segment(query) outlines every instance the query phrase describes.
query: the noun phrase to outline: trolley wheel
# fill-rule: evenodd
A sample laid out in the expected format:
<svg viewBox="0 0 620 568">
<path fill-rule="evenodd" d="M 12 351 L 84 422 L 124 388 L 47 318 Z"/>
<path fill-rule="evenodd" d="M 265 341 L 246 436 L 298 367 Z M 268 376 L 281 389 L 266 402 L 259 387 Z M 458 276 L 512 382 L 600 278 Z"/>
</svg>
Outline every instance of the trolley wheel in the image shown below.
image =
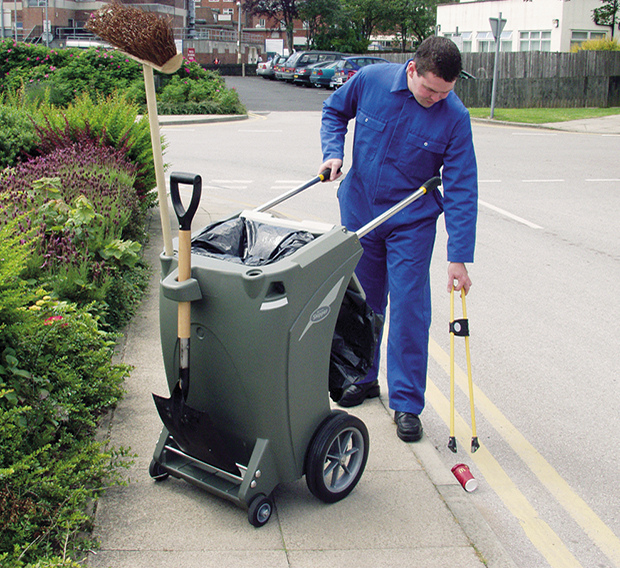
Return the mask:
<svg viewBox="0 0 620 568">
<path fill-rule="evenodd" d="M 363 472 L 367 461 L 369 450 L 369 440 L 368 431 L 364 423 L 358 418 L 342 412 L 336 411 L 318 428 L 307 451 L 306 460 L 306 482 L 311 493 L 319 499 L 327 503 L 334 503 L 344 498 L 351 492 L 358 482 Z"/>
<path fill-rule="evenodd" d="M 264 526 L 270 518 L 273 511 L 273 506 L 274 506 L 272 498 L 259 493 L 252 501 L 248 509 L 248 519 L 251 525 L 258 527 Z"/>
<path fill-rule="evenodd" d="M 149 466 L 149 475 L 156 481 L 163 481 L 169 477 L 169 473 L 157 462 L 153 459 Z"/>
</svg>

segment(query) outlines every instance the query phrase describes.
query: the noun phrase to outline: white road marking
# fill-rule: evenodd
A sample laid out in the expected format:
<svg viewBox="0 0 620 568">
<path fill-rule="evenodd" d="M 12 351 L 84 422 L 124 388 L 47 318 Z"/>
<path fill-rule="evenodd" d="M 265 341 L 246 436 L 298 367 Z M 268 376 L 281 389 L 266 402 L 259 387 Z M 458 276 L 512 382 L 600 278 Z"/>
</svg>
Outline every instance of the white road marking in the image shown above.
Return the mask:
<svg viewBox="0 0 620 568">
<path fill-rule="evenodd" d="M 482 206 L 492 210 L 506 217 L 523 224 L 533 229 L 542 229 L 544 228 L 523 218 L 513 214 L 505 210 L 500 208 L 479 199 L 478 203 Z"/>
</svg>

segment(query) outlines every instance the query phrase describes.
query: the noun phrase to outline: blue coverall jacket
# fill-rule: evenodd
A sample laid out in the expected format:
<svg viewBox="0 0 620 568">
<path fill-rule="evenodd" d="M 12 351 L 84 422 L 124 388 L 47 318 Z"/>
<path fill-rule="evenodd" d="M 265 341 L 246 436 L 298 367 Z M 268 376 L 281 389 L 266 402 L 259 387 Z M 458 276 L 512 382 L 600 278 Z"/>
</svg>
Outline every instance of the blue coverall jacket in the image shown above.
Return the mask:
<svg viewBox="0 0 620 568">
<path fill-rule="evenodd" d="M 364 253 L 356 269 L 371 308 L 380 314 L 385 314 L 389 292 L 390 310 L 387 361 L 387 374 L 391 409 L 418 414 L 423 410 L 428 354 L 428 338 L 431 316 L 429 269 L 435 237 L 436 220 L 444 211 L 448 240 L 448 261 L 465 263 L 473 261 L 477 212 L 477 171 L 469 113 L 454 93 L 426 109 L 419 104 L 407 87 L 406 64 L 375 64 L 363 68 L 326 100 L 323 106 L 321 133 L 323 159 L 344 158 L 344 142 L 350 120 L 355 119 L 355 127 L 352 164 L 338 191 L 342 223 L 351 230 L 356 230 L 420 187 L 428 179 L 441 174 L 444 196 L 438 191 L 425 195 L 362 238 Z M 375 364 L 365 380 L 370 381 L 377 379 L 379 360 L 378 348 Z"/>
</svg>

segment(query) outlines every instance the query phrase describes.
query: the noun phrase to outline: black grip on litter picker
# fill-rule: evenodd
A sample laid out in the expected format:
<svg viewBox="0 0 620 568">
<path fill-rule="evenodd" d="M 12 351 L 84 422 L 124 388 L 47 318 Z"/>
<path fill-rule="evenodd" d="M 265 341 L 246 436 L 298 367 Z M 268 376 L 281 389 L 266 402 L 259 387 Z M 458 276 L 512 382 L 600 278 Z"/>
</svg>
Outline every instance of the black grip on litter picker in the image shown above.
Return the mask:
<svg viewBox="0 0 620 568">
<path fill-rule="evenodd" d="M 180 225 L 180 230 L 189 231 L 191 227 L 192 220 L 197 210 L 201 196 L 202 183 L 200 175 L 187 173 L 173 172 L 170 176 L 170 188 L 171 200 Z M 184 207 L 179 194 L 179 183 L 193 186 L 191 201 L 187 211 Z"/>
</svg>

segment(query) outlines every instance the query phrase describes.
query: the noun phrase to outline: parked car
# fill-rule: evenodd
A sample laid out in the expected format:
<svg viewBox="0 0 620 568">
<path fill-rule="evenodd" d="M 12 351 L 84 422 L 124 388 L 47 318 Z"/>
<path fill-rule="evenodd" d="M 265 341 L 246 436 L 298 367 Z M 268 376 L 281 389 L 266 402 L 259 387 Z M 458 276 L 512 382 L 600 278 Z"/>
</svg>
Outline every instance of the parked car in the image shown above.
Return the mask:
<svg viewBox="0 0 620 568">
<path fill-rule="evenodd" d="M 330 82 L 330 87 L 337 88 L 343 84 L 358 71 L 358 70 L 367 65 L 383 63 L 389 63 L 389 61 L 380 57 L 364 56 L 355 56 L 341 59 L 336 66 L 334 74 Z"/>
<path fill-rule="evenodd" d="M 274 79 L 281 79 L 281 74 L 287 61 L 288 57 L 287 58 L 283 60 L 279 60 L 276 64 L 273 65 L 274 77 Z"/>
<path fill-rule="evenodd" d="M 311 84 L 317 87 L 330 88 L 330 82 L 334 74 L 338 61 L 339 60 L 328 63 L 322 67 L 313 68 L 311 73 L 310 80 Z"/>
<path fill-rule="evenodd" d="M 308 65 L 323 61 L 331 61 L 343 58 L 344 54 L 336 52 L 314 51 L 300 51 L 292 54 L 281 67 L 279 65 L 276 69 L 275 74 L 276 79 L 284 80 L 289 82 L 293 82 L 293 75 L 296 69 L 303 67 L 307 67 Z"/>
<path fill-rule="evenodd" d="M 265 62 L 261 62 L 257 64 L 257 75 L 261 76 L 264 78 L 273 80 L 275 77 L 275 66 L 279 63 L 283 63 L 287 58 L 285 55 L 275 54 L 272 58 Z"/>
<path fill-rule="evenodd" d="M 314 71 L 322 68 L 329 65 L 333 65 L 336 61 L 320 61 L 320 62 L 309 65 L 305 67 L 300 67 L 296 68 L 293 77 L 293 84 L 300 86 L 304 86 L 308 87 L 313 86 L 309 79 Z"/>
</svg>

